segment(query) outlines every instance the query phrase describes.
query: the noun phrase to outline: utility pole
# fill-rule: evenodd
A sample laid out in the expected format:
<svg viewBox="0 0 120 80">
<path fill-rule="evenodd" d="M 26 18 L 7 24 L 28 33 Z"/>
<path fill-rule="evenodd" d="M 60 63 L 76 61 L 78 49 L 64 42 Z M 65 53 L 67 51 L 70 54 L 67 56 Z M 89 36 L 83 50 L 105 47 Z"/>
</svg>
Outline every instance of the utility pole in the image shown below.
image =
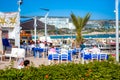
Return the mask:
<svg viewBox="0 0 120 80">
<path fill-rule="evenodd" d="M 49 9 L 43 8 L 39 8 L 42 10 L 47 11 L 47 12 L 44 18 L 45 18 L 45 40 L 47 43 L 47 17 L 49 14 Z"/>
<path fill-rule="evenodd" d="M 22 0 L 19 0 L 18 3 L 18 15 L 19 13 L 18 17 L 19 15 L 19 20 L 18 25 L 19 26 L 15 27 L 15 47 L 16 45 L 19 49 L 20 47 L 20 11 L 21 11 L 20 7 L 22 3 Z"/>
<path fill-rule="evenodd" d="M 118 20 L 119 20 L 118 17 L 119 13 L 118 15 L 119 12 L 118 11 L 119 4 L 118 0 L 115 0 L 115 9 L 116 21 L 116 62 L 119 62 L 119 28 L 118 23 L 119 25 Z"/>
</svg>

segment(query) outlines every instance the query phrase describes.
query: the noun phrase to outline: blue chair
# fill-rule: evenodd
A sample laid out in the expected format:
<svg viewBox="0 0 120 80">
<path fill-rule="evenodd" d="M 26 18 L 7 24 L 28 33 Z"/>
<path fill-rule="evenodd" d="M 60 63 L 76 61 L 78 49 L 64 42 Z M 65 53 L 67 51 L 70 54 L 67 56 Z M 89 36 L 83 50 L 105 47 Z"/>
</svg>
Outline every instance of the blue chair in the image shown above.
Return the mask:
<svg viewBox="0 0 120 80">
<path fill-rule="evenodd" d="M 52 54 L 52 62 L 55 60 L 57 60 L 59 64 L 59 54 Z"/>
<path fill-rule="evenodd" d="M 59 50 L 61 49 L 57 47 L 54 49 Z"/>
<path fill-rule="evenodd" d="M 76 48 L 76 50 L 75 48 L 76 52 L 80 53 L 81 49 L 82 48 Z"/>
<path fill-rule="evenodd" d="M 107 54 L 101 54 L 103 53 L 99 54 L 99 55 L 100 58 L 98 59 L 103 60 L 107 60 Z"/>
<path fill-rule="evenodd" d="M 61 64 L 63 60 L 67 61 L 68 64 L 68 54 L 61 54 L 61 58 L 60 56 L 61 60 Z"/>
<path fill-rule="evenodd" d="M 44 49 L 43 48 L 39 48 L 39 52 L 44 52 Z"/>
<path fill-rule="evenodd" d="M 34 58 L 35 57 L 36 58 L 37 57 L 37 53 L 39 50 L 39 48 L 32 48 Z"/>
<path fill-rule="evenodd" d="M 39 54 L 39 59 L 41 57 L 41 53 L 45 52 L 44 51 L 44 49 L 43 48 L 39 48 L 38 50 Z"/>
<path fill-rule="evenodd" d="M 79 60 L 80 59 L 81 49 L 82 48 L 76 48 L 75 51 L 76 49 L 75 53 L 76 52 L 75 56 L 75 60 Z"/>
<path fill-rule="evenodd" d="M 81 55 L 81 59 L 82 58 L 85 60 L 90 60 L 91 58 L 91 53 L 81 53 L 80 57 Z"/>
<path fill-rule="evenodd" d="M 35 53 L 35 48 L 33 46 L 32 51 L 33 57 Z"/>
<path fill-rule="evenodd" d="M 98 60 L 98 58 L 99 54 L 91 53 L 91 60 Z"/>
<path fill-rule="evenodd" d="M 60 54 L 61 49 L 59 48 L 55 48 L 57 53 Z"/>
</svg>

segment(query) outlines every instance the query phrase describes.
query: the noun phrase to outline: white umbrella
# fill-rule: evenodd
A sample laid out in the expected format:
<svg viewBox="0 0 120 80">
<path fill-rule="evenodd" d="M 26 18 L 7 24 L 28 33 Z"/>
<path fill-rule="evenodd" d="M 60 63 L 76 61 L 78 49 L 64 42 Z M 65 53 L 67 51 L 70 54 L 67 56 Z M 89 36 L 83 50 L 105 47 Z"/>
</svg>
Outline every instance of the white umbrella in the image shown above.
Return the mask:
<svg viewBox="0 0 120 80">
<path fill-rule="evenodd" d="M 43 36 L 39 38 L 40 41 L 45 42 L 46 41 L 45 36 Z M 47 42 L 52 42 L 51 38 L 47 36 Z"/>
</svg>

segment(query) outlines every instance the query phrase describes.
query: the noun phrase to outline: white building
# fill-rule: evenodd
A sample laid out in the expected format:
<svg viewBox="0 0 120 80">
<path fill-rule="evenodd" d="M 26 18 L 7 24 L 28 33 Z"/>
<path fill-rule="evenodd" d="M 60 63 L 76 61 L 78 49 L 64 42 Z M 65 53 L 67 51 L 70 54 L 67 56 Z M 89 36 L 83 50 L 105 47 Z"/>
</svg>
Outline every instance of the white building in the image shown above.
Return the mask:
<svg viewBox="0 0 120 80">
<path fill-rule="evenodd" d="M 56 28 L 69 28 L 69 17 L 48 17 L 47 20 L 47 24 L 54 25 L 55 25 Z M 45 22 L 45 18 L 43 17 L 39 19 L 41 20 L 39 21 Z"/>
<path fill-rule="evenodd" d="M 59 17 L 49 16 L 47 19 L 47 24 L 53 25 L 57 28 L 64 28 L 75 29 L 75 27 L 72 22 L 70 18 L 68 17 Z M 86 28 L 101 28 L 100 21 L 98 20 L 89 20 L 86 26 Z M 39 19 L 41 20 L 39 21 L 45 22 L 45 18 L 43 17 Z"/>
<path fill-rule="evenodd" d="M 69 22 L 69 29 L 75 29 L 75 27 L 72 22 Z"/>
<path fill-rule="evenodd" d="M 3 33 L 2 37 L 4 38 L 4 37 L 12 39 L 15 39 L 15 35 L 19 32 L 18 28 L 19 30 L 20 21 L 19 23 L 20 16 L 19 18 L 19 13 L 17 12 L 0 12 L 0 26 L 2 29 L 2 35 Z"/>
</svg>

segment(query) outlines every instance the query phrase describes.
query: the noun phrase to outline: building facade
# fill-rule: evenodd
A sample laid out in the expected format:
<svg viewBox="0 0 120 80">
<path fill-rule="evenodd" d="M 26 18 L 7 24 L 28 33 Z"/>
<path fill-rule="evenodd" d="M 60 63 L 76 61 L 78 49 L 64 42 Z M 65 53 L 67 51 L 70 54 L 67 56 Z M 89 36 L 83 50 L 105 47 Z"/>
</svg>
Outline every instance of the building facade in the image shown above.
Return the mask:
<svg viewBox="0 0 120 80">
<path fill-rule="evenodd" d="M 72 22 L 70 18 L 68 17 L 61 17 L 55 16 L 57 17 L 51 16 L 50 15 L 47 19 L 47 24 L 54 25 L 55 27 L 61 29 L 59 28 L 64 28 L 75 29 L 75 27 Z M 111 28 L 115 28 L 115 21 L 113 20 L 89 20 L 86 26 L 84 27 L 87 28 L 93 28 L 95 29 L 104 28 L 102 27 L 107 28 L 105 27 Z M 42 18 L 41 16 L 40 21 L 45 22 L 45 18 L 43 16 Z"/>
<path fill-rule="evenodd" d="M 48 17 L 47 20 L 47 24 L 52 25 L 53 25 L 57 28 L 69 28 L 69 17 Z M 45 18 L 43 17 L 39 19 L 41 20 L 39 21 L 45 22 Z"/>
</svg>

